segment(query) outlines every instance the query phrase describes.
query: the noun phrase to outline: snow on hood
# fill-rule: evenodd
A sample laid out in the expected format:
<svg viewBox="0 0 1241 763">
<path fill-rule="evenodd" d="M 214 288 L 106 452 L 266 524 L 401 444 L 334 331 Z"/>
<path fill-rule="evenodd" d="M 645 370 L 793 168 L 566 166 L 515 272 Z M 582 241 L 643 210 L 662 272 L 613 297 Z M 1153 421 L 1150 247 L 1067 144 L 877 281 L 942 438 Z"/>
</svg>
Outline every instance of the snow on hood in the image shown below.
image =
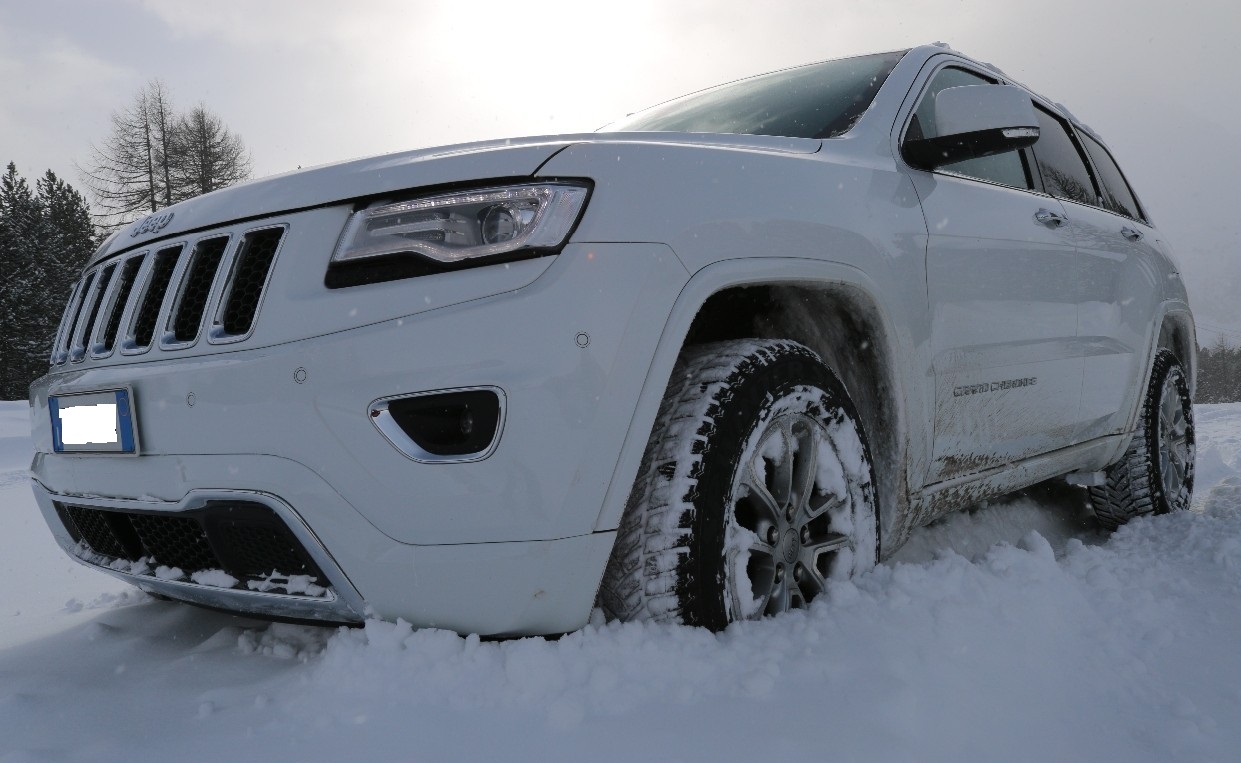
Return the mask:
<svg viewBox="0 0 1241 763">
<path fill-rule="evenodd" d="M 822 143 L 818 140 L 740 135 L 636 133 L 593 133 L 497 140 L 415 150 L 331 164 L 257 179 L 187 200 L 135 221 L 106 242 L 91 259 L 91 264 L 105 257 L 155 241 L 248 218 L 256 218 L 364 197 L 450 183 L 532 176 L 549 158 L 570 144 L 588 142 L 629 142 L 694 145 L 791 153 L 815 153 Z"/>
</svg>

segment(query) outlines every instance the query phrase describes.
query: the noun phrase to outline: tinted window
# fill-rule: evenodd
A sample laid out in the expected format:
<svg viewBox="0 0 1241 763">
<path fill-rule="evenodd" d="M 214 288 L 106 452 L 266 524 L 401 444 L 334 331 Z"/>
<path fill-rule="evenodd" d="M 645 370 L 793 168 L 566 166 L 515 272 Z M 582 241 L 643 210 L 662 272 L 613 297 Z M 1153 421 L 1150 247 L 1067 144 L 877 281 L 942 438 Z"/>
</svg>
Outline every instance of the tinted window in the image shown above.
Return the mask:
<svg viewBox="0 0 1241 763">
<path fill-rule="evenodd" d="M 1032 150 L 1047 193 L 1055 197 L 1097 206 L 1098 199 L 1090 173 L 1076 144 L 1061 121 L 1037 105 L 1035 111 L 1039 121 L 1040 135 Z"/>
<path fill-rule="evenodd" d="M 1120 170 L 1104 147 L 1084 132 L 1078 133 L 1092 160 L 1099 177 L 1101 188 L 1102 206 L 1110 211 L 1137 219 L 1141 218 L 1140 210 L 1133 194 Z"/>
<path fill-rule="evenodd" d="M 904 52 L 896 52 L 824 62 L 751 78 L 698 93 L 650 109 L 605 129 L 617 131 L 665 131 L 742 134 L 813 138 L 836 137 L 848 131 L 869 106 L 878 90 Z"/>
<path fill-rule="evenodd" d="M 935 106 L 935 96 L 944 89 L 961 86 L 996 84 L 995 80 L 955 67 L 949 67 L 937 72 L 923 96 L 906 133 L 906 140 L 936 137 Z M 1030 188 L 1030 183 L 1021 154 L 1015 150 L 996 155 L 965 160 L 941 166 L 938 170 L 985 180 L 1016 188 Z"/>
</svg>

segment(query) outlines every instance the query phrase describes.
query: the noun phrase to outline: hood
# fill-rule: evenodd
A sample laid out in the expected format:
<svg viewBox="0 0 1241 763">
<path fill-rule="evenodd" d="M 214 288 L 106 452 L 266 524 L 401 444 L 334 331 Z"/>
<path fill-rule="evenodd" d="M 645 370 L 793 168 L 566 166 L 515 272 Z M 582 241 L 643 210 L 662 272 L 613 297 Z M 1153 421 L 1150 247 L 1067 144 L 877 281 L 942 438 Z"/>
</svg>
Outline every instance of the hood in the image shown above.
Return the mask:
<svg viewBox="0 0 1241 763">
<path fill-rule="evenodd" d="M 416 150 L 326 165 L 270 176 L 225 188 L 172 205 L 124 227 L 93 255 L 92 262 L 113 254 L 154 241 L 247 218 L 256 218 L 368 196 L 464 180 L 528 176 L 567 143 L 553 138 L 530 138 L 518 140 L 502 140 Z"/>
<path fill-rule="evenodd" d="M 131 223 L 105 242 L 90 260 L 90 264 L 109 256 L 156 241 L 249 218 L 258 218 L 365 197 L 400 192 L 420 187 L 475 180 L 529 177 L 561 149 L 575 143 L 637 142 L 655 144 L 688 144 L 740 150 L 811 153 L 819 149 L 821 141 L 760 136 L 663 133 L 591 133 L 499 140 L 424 149 L 343 162 L 266 177 L 233 186 L 178 203 Z"/>
</svg>

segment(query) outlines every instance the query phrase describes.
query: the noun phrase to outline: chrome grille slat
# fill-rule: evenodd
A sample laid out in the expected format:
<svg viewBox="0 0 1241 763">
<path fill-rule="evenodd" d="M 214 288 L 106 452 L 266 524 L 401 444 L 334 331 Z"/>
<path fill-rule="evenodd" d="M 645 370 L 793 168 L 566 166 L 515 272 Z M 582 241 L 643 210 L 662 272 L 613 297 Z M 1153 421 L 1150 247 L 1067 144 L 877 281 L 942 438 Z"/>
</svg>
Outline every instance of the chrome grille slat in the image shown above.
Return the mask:
<svg viewBox="0 0 1241 763">
<path fill-rule="evenodd" d="M 186 345 L 193 343 L 199 334 L 208 301 L 212 293 L 220 265 L 230 241 L 228 235 L 198 240 L 192 250 L 189 262 L 181 279 L 178 297 L 168 323 L 169 330 L 162 344 L 169 345 L 173 344 Z"/>
<path fill-rule="evenodd" d="M 75 360 L 74 355 L 77 348 L 79 334 L 81 333 L 82 315 L 86 310 L 92 296 L 98 270 L 91 271 L 87 274 L 81 290 L 81 294 L 74 312 L 74 317 L 66 334 L 65 351 L 68 355 L 69 360 Z M 79 355 L 76 360 L 82 359 Z"/>
<path fill-rule="evenodd" d="M 227 283 L 227 287 L 217 319 L 213 326 L 212 340 L 237 340 L 249 335 L 262 296 L 265 291 L 272 265 L 286 229 L 281 226 L 246 233 L 238 248 Z"/>
<path fill-rule="evenodd" d="M 64 310 L 53 345 L 53 349 L 50 362 L 53 366 L 64 362 L 67 358 L 67 352 L 65 346 L 68 340 L 69 325 L 76 316 L 78 305 L 79 296 L 81 292 L 82 282 L 78 281 L 74 284 Z"/>
<path fill-rule="evenodd" d="M 144 351 L 150 347 L 163 305 L 168 287 L 176 270 L 183 245 L 179 244 L 174 246 L 160 249 L 154 256 L 153 262 L 134 321 L 132 336 L 132 351 Z"/>
<path fill-rule="evenodd" d="M 81 327 L 81 339 L 71 351 L 72 360 L 77 360 L 84 356 L 90 345 L 100 313 L 101 307 L 109 297 L 112 284 L 112 278 L 116 271 L 117 264 L 112 263 L 101 266 L 94 291 L 89 297 L 90 301 L 86 320 Z M 79 350 L 83 355 L 78 355 Z"/>
<path fill-rule="evenodd" d="M 127 310 L 132 290 L 147 254 L 142 254 L 126 258 L 123 262 L 114 292 L 108 307 L 107 320 L 102 323 L 102 333 L 98 335 L 96 345 L 92 347 L 92 357 L 106 357 L 114 350 L 123 315 Z"/>
</svg>

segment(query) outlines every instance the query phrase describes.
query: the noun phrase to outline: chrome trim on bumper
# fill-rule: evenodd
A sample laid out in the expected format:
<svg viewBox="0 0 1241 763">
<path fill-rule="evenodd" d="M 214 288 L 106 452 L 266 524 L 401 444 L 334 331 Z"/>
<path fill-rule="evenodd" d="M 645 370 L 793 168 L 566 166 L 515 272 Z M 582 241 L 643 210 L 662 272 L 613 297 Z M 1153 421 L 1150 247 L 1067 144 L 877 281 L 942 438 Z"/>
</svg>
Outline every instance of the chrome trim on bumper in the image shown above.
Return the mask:
<svg viewBox="0 0 1241 763">
<path fill-rule="evenodd" d="M 428 464 L 441 463 L 471 463 L 486 459 L 496 450 L 503 432 L 507 410 L 507 396 L 502 388 L 492 385 L 474 386 L 431 390 L 385 397 L 372 402 L 368 408 L 372 423 L 391 445 L 406 457 L 416 462 Z M 433 454 L 420 447 L 400 426 L 389 411 L 389 406 L 392 401 L 421 397 L 479 390 L 489 391 L 496 395 L 499 409 L 495 432 L 487 446 L 477 452 L 449 456 Z"/>
<path fill-rule="evenodd" d="M 180 502 L 148 501 L 52 493 L 36 479 L 32 479 L 32 488 L 58 543 L 75 561 L 118 578 L 145 591 L 200 605 L 243 614 L 343 623 L 363 622 L 366 605 L 352 584 L 323 545 L 295 511 L 282 500 L 270 494 L 241 490 L 192 490 Z M 117 510 L 130 510 L 173 514 L 200 508 L 212 501 L 245 501 L 259 503 L 271 509 L 286 525 L 327 578 L 331 589 L 322 598 L 231 588 L 221 588 L 184 581 L 163 580 L 149 575 L 137 575 L 96 563 L 69 535 L 56 513 L 55 502 Z"/>
</svg>

